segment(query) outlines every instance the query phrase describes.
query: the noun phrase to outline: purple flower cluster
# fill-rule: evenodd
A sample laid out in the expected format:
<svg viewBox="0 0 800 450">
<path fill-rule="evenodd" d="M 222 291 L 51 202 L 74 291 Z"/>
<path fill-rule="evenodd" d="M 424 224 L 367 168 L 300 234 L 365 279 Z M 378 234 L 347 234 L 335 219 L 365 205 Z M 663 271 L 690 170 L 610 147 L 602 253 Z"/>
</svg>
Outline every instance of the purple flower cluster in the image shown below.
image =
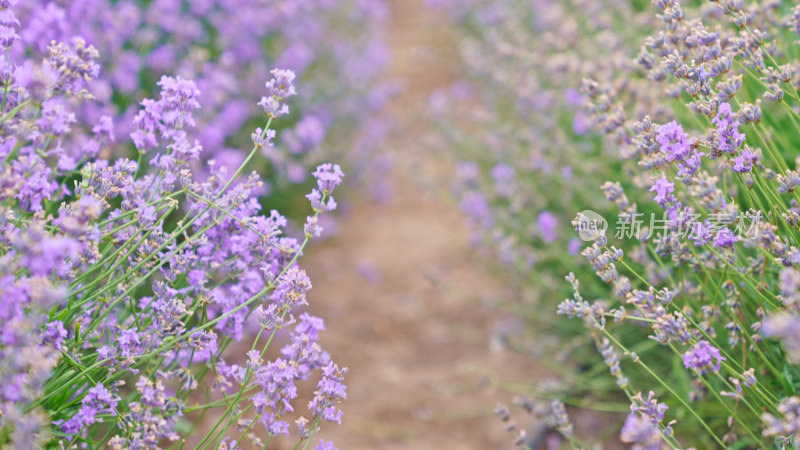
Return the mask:
<svg viewBox="0 0 800 450">
<path fill-rule="evenodd" d="M 689 155 L 691 151 L 691 147 L 688 134 L 685 133 L 682 126 L 674 121 L 658 127 L 657 140 L 661 147 L 661 151 L 666 154 L 667 161 L 672 162 L 685 160 Z"/>
<path fill-rule="evenodd" d="M 198 100 L 200 93 L 193 81 L 165 76 L 157 83 L 161 88 L 161 96 L 159 100 L 146 99 L 141 102 L 142 110 L 134 117 L 134 123 L 137 128 L 130 136 L 140 152 L 145 152 L 156 148 L 160 139 L 170 146 L 171 150 L 179 156 L 193 153 L 196 158 L 200 144 L 194 144 L 194 149 L 186 148 L 193 146 L 187 142 L 184 127 L 192 128 L 196 125 L 191 111 L 201 108 Z"/>
<path fill-rule="evenodd" d="M 65 330 L 61 321 L 56 320 L 48 323 L 45 325 L 45 329 L 42 336 L 42 343 L 50 345 L 57 350 L 61 350 L 63 341 L 68 335 L 67 331 Z"/>
<path fill-rule="evenodd" d="M 667 179 L 662 177 L 655 180 L 649 192 L 655 192 L 654 201 L 664 208 L 670 208 L 676 200 L 673 194 L 675 190 L 674 187 L 674 183 L 669 182 Z"/>
<path fill-rule="evenodd" d="M 719 148 L 720 151 L 727 154 L 733 154 L 741 147 L 745 139 L 745 135 L 739 132 L 739 123 L 736 117 L 732 112 L 731 107 L 729 103 L 722 103 L 719 107 L 716 117 L 711 122 L 717 126 L 716 130 Z"/>
<path fill-rule="evenodd" d="M 757 160 L 756 154 L 752 152 L 750 148 L 745 147 L 739 154 L 733 158 L 733 164 L 732 171 L 739 173 L 748 173 L 752 170 L 754 162 Z"/>
<path fill-rule="evenodd" d="M 60 426 L 62 431 L 69 435 L 76 434 L 85 428 L 97 423 L 102 423 L 102 419 L 97 416 L 101 414 L 109 414 L 116 417 L 116 408 L 119 401 L 119 397 L 113 395 L 102 385 L 98 384 L 90 389 L 88 391 L 81 401 L 81 407 L 79 411 L 69 419 L 65 421 L 56 421 L 55 424 Z"/>
<path fill-rule="evenodd" d="M 309 200 L 314 211 L 318 212 L 326 212 L 333 211 L 337 205 L 333 197 L 330 195 L 334 188 L 340 184 L 344 175 L 339 165 L 329 163 L 318 166 L 313 175 L 317 183 L 317 188 L 312 189 L 312 192 L 306 196 Z"/>
<path fill-rule="evenodd" d="M 126 424 L 129 437 L 115 436 L 109 440 L 109 445 L 114 446 L 137 448 L 155 448 L 161 441 L 176 441 L 180 437 L 173 429 L 176 422 L 182 413 L 182 405 L 173 397 L 168 397 L 164 385 L 160 379 L 153 381 L 146 377 L 140 377 L 135 385 L 136 391 L 139 396 L 139 400 L 130 404 L 129 411 L 125 416 L 122 423 Z"/>
<path fill-rule="evenodd" d="M 663 448 L 663 440 L 658 425 L 652 422 L 645 417 L 635 413 L 631 413 L 627 417 L 620 432 L 620 440 L 625 443 L 632 444 L 632 448 L 644 450 L 659 450 Z"/>
<path fill-rule="evenodd" d="M 778 438 L 781 443 L 785 445 L 790 445 L 795 442 L 800 438 L 800 397 L 792 396 L 781 401 L 777 408 L 778 416 L 768 413 L 762 414 L 762 420 L 767 424 L 763 432 L 765 436 Z"/>
<path fill-rule="evenodd" d="M 257 420 L 264 428 L 268 435 L 290 435 L 290 426 L 286 419 L 287 414 L 294 412 L 293 402 L 298 396 L 297 381 L 308 380 L 314 370 L 321 370 L 322 376 L 319 389 L 309 406 L 313 419 L 310 426 L 308 420 L 302 417 L 296 421 L 298 435 L 303 439 L 309 439 L 320 425 L 318 414 L 320 407 L 324 410 L 325 420 L 332 421 L 333 405 L 344 397 L 343 375 L 347 369 L 340 370 L 331 362 L 328 354 L 322 350 L 317 341 L 320 331 L 324 330 L 324 322 L 320 319 L 304 313 L 299 317 L 290 336 L 290 342 L 281 351 L 281 357 L 269 362 L 262 361 L 263 353 L 252 349 L 248 354 L 247 367 L 220 365 L 226 382 L 220 385 L 224 393 L 230 386 L 251 384 L 257 391 L 249 399 L 257 416 Z M 280 325 L 275 322 L 266 323 L 262 322 L 264 329 L 274 331 L 286 325 L 287 321 L 283 320 Z M 340 423 L 340 412 L 335 415 L 336 421 Z M 316 400 L 321 395 L 325 396 L 323 400 Z M 284 314 L 291 315 L 288 309 Z"/>
<path fill-rule="evenodd" d="M 314 420 L 341 423 L 342 410 L 336 410 L 336 405 L 340 403 L 347 398 L 346 391 L 346 386 L 343 382 L 344 376 L 347 372 L 347 368 L 340 369 L 336 364 L 329 362 L 323 369 L 323 375 L 317 386 L 314 396 L 309 403 L 309 408 L 313 413 Z"/>
<path fill-rule="evenodd" d="M 665 403 L 659 403 L 654 394 L 651 390 L 645 400 L 640 392 L 631 398 L 631 410 L 620 432 L 620 440 L 626 443 L 633 444 L 632 448 L 643 449 L 661 449 L 667 446 L 663 438 L 672 436 L 672 425 L 675 421 L 664 425 L 665 413 L 669 408 Z"/>
<path fill-rule="evenodd" d="M 688 369 L 693 369 L 704 373 L 707 369 L 711 369 L 716 373 L 721 369 L 721 363 L 727 359 L 720 354 L 720 350 L 710 344 L 707 340 L 703 339 L 698 342 L 689 350 L 683 354 L 683 359 L 684 367 Z"/>
<path fill-rule="evenodd" d="M 665 161 L 676 163 L 678 168 L 678 175 L 685 184 L 690 184 L 693 177 L 701 168 L 702 164 L 702 157 L 707 154 L 697 151 L 689 140 L 689 135 L 685 133 L 682 126 L 675 120 L 659 127 L 656 136 L 656 141 L 660 146 L 661 152 L 666 155 Z"/>
<path fill-rule="evenodd" d="M 547 243 L 552 243 L 557 239 L 556 230 L 558 224 L 558 220 L 553 214 L 548 211 L 542 211 L 537 218 L 537 224 L 543 240 Z"/>
</svg>

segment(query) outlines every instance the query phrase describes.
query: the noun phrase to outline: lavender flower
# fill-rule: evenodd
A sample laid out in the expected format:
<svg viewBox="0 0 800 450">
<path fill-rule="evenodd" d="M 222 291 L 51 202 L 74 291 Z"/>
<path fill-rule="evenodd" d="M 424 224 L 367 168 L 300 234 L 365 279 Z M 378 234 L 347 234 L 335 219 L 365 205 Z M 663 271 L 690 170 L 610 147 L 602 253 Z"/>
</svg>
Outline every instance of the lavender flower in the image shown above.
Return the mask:
<svg viewBox="0 0 800 450">
<path fill-rule="evenodd" d="M 116 408 L 119 401 L 119 397 L 113 395 L 103 386 L 98 384 L 89 390 L 81 401 L 81 408 L 74 416 L 67 420 L 58 423 L 65 434 L 72 435 L 77 433 L 85 427 L 102 422 L 97 416 L 101 414 L 107 414 L 116 415 Z"/>
<path fill-rule="evenodd" d="M 61 350 L 63 341 L 67 336 L 67 331 L 65 330 L 61 321 L 55 321 L 45 324 L 46 328 L 42 337 L 42 343 L 52 345 L 57 350 Z"/>
<path fill-rule="evenodd" d="M 674 184 L 662 177 L 655 181 L 650 189 L 650 192 L 655 192 L 656 194 L 653 199 L 662 207 L 666 208 L 676 201 L 673 195 L 674 189 Z"/>
<path fill-rule="evenodd" d="M 54 91 L 63 91 L 67 96 L 78 95 L 90 95 L 84 89 L 85 83 L 99 76 L 100 66 L 94 61 L 99 57 L 99 53 L 93 46 L 88 44 L 81 38 L 73 38 L 71 46 L 58 42 L 53 42 L 48 48 L 48 57 L 45 63 L 47 67 L 57 73 L 57 80 L 53 87 Z"/>
<path fill-rule="evenodd" d="M 739 173 L 747 173 L 752 170 L 754 161 L 756 160 L 756 156 L 749 148 L 745 147 L 740 154 L 733 158 L 733 166 L 732 171 Z"/>
<path fill-rule="evenodd" d="M 317 181 L 317 188 L 313 189 L 311 193 L 306 196 L 312 204 L 312 208 L 318 212 L 329 212 L 335 210 L 337 205 L 334 199 L 331 195 L 334 188 L 340 184 L 344 175 L 338 164 L 324 164 L 319 166 L 313 174 Z"/>
<path fill-rule="evenodd" d="M 16 6 L 17 0 L 5 0 L 0 6 L 0 45 L 4 48 L 9 48 L 13 45 L 15 41 L 20 39 L 20 37 L 17 33 L 17 27 L 19 27 L 20 23 L 11 7 Z"/>
<path fill-rule="evenodd" d="M 347 372 L 347 368 L 340 369 L 337 365 L 330 363 L 323 368 L 323 376 L 318 385 L 313 397 L 308 406 L 312 412 L 315 420 L 323 420 L 329 422 L 341 423 L 342 411 L 336 409 L 336 405 L 347 398 L 346 391 L 346 387 L 343 382 L 344 376 Z"/>
<path fill-rule="evenodd" d="M 796 6 L 792 8 L 792 17 L 795 30 L 798 35 L 800 35 L 800 6 Z"/>
<path fill-rule="evenodd" d="M 296 95 L 297 93 L 293 84 L 294 80 L 296 76 L 294 72 L 290 70 L 278 69 L 274 69 L 270 72 L 274 77 L 266 83 L 266 86 L 270 92 L 270 94 L 281 99 L 285 99 Z"/>
<path fill-rule="evenodd" d="M 574 425 L 571 421 L 564 405 L 560 400 L 553 400 L 551 403 L 551 416 L 554 422 L 555 427 L 565 436 L 569 437 L 573 435 L 574 431 Z"/>
<path fill-rule="evenodd" d="M 625 443 L 632 444 L 632 448 L 642 450 L 657 450 L 663 448 L 662 437 L 657 424 L 653 423 L 641 415 L 634 413 L 630 413 L 627 417 L 625 422 L 620 432 L 620 440 Z"/>
<path fill-rule="evenodd" d="M 500 163 L 491 169 L 490 175 L 494 182 L 494 188 L 498 194 L 504 197 L 512 197 L 515 186 L 516 170 L 506 163 Z"/>
<path fill-rule="evenodd" d="M 597 345 L 603 357 L 606 364 L 609 368 L 611 375 L 615 377 L 618 387 L 625 389 L 628 385 L 629 381 L 627 377 L 623 376 L 620 364 L 620 360 L 618 354 L 611 344 L 608 338 L 604 337 L 601 340 L 597 341 Z"/>
<path fill-rule="evenodd" d="M 542 211 L 537 218 L 537 222 L 542 238 L 545 243 L 551 243 L 557 239 L 556 232 L 556 228 L 558 225 L 558 221 L 553 214 L 548 211 Z"/>
<path fill-rule="evenodd" d="M 289 70 L 274 69 L 271 73 L 273 78 L 266 83 L 266 86 L 270 92 L 270 96 L 262 97 L 259 104 L 264 110 L 268 117 L 275 118 L 283 116 L 289 113 L 289 107 L 282 101 L 297 94 L 293 82 L 295 78 L 295 73 Z"/>
<path fill-rule="evenodd" d="M 729 228 L 725 227 L 721 227 L 717 232 L 714 242 L 714 246 L 718 248 L 731 248 L 737 242 L 737 238 L 734 234 Z"/>
<path fill-rule="evenodd" d="M 683 356 L 684 367 L 688 369 L 694 369 L 703 374 L 708 369 L 712 369 L 715 373 L 721 369 L 721 363 L 727 359 L 720 354 L 720 350 L 713 346 L 706 340 L 701 340 L 690 349 Z"/>
<path fill-rule="evenodd" d="M 332 441 L 327 441 L 327 442 L 322 439 L 321 439 L 319 444 L 313 449 L 316 450 L 336 450 L 335 446 L 334 446 Z"/>
<path fill-rule="evenodd" d="M 682 126 L 675 121 L 659 126 L 656 140 L 661 145 L 661 151 L 666 154 L 667 161 L 683 161 L 689 156 L 691 149 L 687 134 L 683 131 Z"/>
<path fill-rule="evenodd" d="M 768 316 L 764 321 L 761 330 L 765 336 L 772 337 L 780 340 L 788 354 L 789 360 L 796 363 L 800 362 L 800 340 L 796 332 L 798 326 L 800 326 L 800 317 L 794 314 L 783 312 L 777 312 Z"/>
<path fill-rule="evenodd" d="M 739 132 L 739 122 L 733 114 L 729 103 L 724 103 L 719 106 L 718 113 L 712 121 L 717 127 L 716 131 L 718 140 L 719 148 L 723 153 L 733 154 L 743 143 L 745 139 L 745 135 Z"/>
<path fill-rule="evenodd" d="M 800 439 L 800 398 L 793 396 L 781 401 L 777 407 L 777 411 L 781 417 L 777 417 L 773 414 L 767 413 L 762 414 L 762 419 L 765 423 L 763 434 L 768 437 L 777 437 L 782 438 L 787 441 Z"/>
</svg>

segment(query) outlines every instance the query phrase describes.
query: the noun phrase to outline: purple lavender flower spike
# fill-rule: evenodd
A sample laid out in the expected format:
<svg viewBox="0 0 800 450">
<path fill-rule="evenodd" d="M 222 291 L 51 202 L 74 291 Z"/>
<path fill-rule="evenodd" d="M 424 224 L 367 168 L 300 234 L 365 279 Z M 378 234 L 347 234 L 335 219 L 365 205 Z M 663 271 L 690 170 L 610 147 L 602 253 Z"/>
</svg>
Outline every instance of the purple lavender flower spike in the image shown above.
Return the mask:
<svg viewBox="0 0 800 450">
<path fill-rule="evenodd" d="M 737 237 L 729 228 L 725 227 L 721 227 L 717 232 L 716 236 L 714 240 L 714 246 L 718 248 L 731 248 L 737 241 Z"/>
<path fill-rule="evenodd" d="M 711 369 L 717 373 L 721 368 L 721 363 L 727 359 L 720 354 L 720 350 L 713 346 L 706 340 L 701 340 L 683 355 L 683 360 L 685 368 L 698 370 L 700 373 L 704 373 L 707 369 Z"/>
<path fill-rule="evenodd" d="M 661 146 L 661 150 L 666 154 L 667 161 L 683 161 L 689 156 L 691 149 L 690 143 L 688 139 L 690 137 L 683 130 L 682 126 L 674 121 L 658 127 L 657 141 Z"/>
<path fill-rule="evenodd" d="M 549 243 L 553 242 L 557 239 L 556 230 L 558 225 L 558 221 L 554 215 L 548 211 L 542 211 L 537 218 L 537 224 L 542 237 L 545 243 Z"/>
<path fill-rule="evenodd" d="M 337 205 L 334 199 L 331 195 L 335 187 L 341 183 L 344 175 L 339 165 L 327 163 L 318 166 L 313 175 L 317 181 L 317 188 L 314 188 L 311 193 L 306 196 L 311 203 L 314 210 L 320 212 L 329 212 L 335 210 Z"/>
<path fill-rule="evenodd" d="M 675 202 L 675 197 L 673 196 L 674 188 L 674 184 L 670 182 L 665 178 L 662 177 L 656 180 L 652 186 L 649 192 L 655 192 L 654 200 L 661 206 L 665 208 L 669 207 L 671 203 Z"/>
<path fill-rule="evenodd" d="M 718 114 L 712 121 L 717 127 L 716 131 L 719 139 L 719 147 L 722 152 L 732 154 L 742 145 L 745 139 L 745 135 L 739 132 L 739 122 L 733 114 L 729 103 L 724 103 L 719 106 Z"/>
</svg>

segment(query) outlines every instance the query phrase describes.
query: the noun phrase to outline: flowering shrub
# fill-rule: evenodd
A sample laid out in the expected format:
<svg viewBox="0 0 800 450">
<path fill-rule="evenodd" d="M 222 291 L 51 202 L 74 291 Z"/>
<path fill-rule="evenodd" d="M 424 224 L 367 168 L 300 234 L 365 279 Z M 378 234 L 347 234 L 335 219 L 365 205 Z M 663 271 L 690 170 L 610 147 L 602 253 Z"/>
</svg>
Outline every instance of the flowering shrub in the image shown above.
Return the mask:
<svg viewBox="0 0 800 450">
<path fill-rule="evenodd" d="M 15 15 L 25 24 L 18 32 L 26 45 L 11 48 L 12 55 L 46 53 L 52 41 L 68 43 L 77 35 L 97 49 L 99 77 L 86 89 L 99 101 L 84 103 L 74 111 L 79 124 L 93 126 L 104 114 L 114 118 L 113 126 L 116 136 L 129 135 L 142 98 L 156 96 L 155 84 L 163 75 L 178 76 L 195 81 L 203 108 L 195 112 L 196 138 L 205 150 L 203 160 L 211 159 L 233 171 L 244 157 L 238 149 L 246 144 L 250 129 L 262 123 L 251 99 L 275 66 L 293 70 L 305 86 L 293 101 L 293 114 L 275 125 L 283 130 L 281 142 L 256 155 L 256 161 L 266 161 L 276 169 L 265 175 L 278 188 L 286 181 L 297 184 L 306 181 L 310 169 L 329 158 L 348 163 L 353 181 L 369 178 L 380 186 L 384 158 L 374 151 L 390 125 L 376 114 L 394 90 L 393 84 L 382 79 L 389 58 L 381 31 L 388 12 L 383 0 L 153 0 L 77 0 L 34 1 L 20 2 Z"/>
<path fill-rule="evenodd" d="M 536 1 L 449 2 L 438 0 L 433 4 L 450 9 L 462 32 L 461 59 L 467 77 L 431 99 L 431 111 L 443 124 L 441 138 L 458 149 L 459 194 L 477 241 L 491 249 L 526 282 L 528 295 L 548 299 L 564 292 L 557 280 L 567 274 L 568 299 L 549 306 L 564 316 L 583 319 L 583 330 L 562 322 L 549 325 L 551 332 L 583 334 L 587 345 L 598 347 L 616 385 L 630 401 L 619 439 L 637 448 L 798 446 L 798 343 L 794 326 L 800 322 L 798 304 L 798 170 L 795 152 L 800 116 L 797 40 L 800 29 L 800 8 L 780 1 L 736 1 L 680 2 L 676 0 L 653 0 L 651 4 L 585 0 L 558 2 Z M 559 397 L 567 402 L 598 395 L 607 388 L 578 373 L 562 384 Z M 563 422 L 565 413 L 558 403 L 542 412 L 574 445 L 584 445 Z M 576 348 L 573 357 L 593 362 Z"/>
<path fill-rule="evenodd" d="M 0 45 L 3 49 L 0 117 L 0 361 L 0 446 L 82 448 L 155 448 L 161 445 L 232 448 L 245 439 L 263 447 L 276 435 L 291 435 L 307 447 L 323 422 L 340 422 L 339 402 L 345 398 L 344 370 L 316 343 L 324 322 L 302 311 L 311 282 L 297 262 L 311 238 L 320 235 L 319 215 L 337 208 L 332 193 L 344 177 L 339 165 L 321 164 L 312 174 L 317 185 L 308 196 L 311 206 L 302 241 L 286 236 L 287 220 L 277 211 L 262 213 L 257 198 L 262 182 L 256 172 L 245 176 L 246 167 L 256 155 L 274 148 L 275 125 L 291 113 L 286 101 L 304 90 L 294 88 L 295 72 L 273 69 L 261 100 L 261 125 L 252 135 L 252 148 L 232 170 L 211 160 L 202 166 L 204 132 L 214 132 L 215 111 L 205 116 L 203 90 L 189 78 L 163 75 L 157 83 L 158 95 L 139 101 L 134 115 L 119 112 L 114 96 L 126 94 L 119 84 L 135 81 L 115 79 L 111 94 L 102 99 L 101 62 L 108 63 L 120 55 L 104 56 L 81 36 L 47 43 L 39 34 L 71 32 L 59 26 L 92 26 L 94 19 L 139 26 L 121 18 L 137 14 L 138 3 L 92 5 L 100 2 L 68 2 L 71 21 L 54 2 L 37 11 L 39 2 L 0 1 Z M 320 379 L 305 413 L 295 410 L 299 380 Z M 118 51 L 123 44 L 120 36 L 104 35 L 104 51 Z M 176 27 L 193 26 L 165 12 L 160 18 Z M 207 412 L 217 421 L 208 427 L 195 429 Z M 212 2 L 191 2 L 197 13 L 208 12 Z M 115 124 L 129 120 L 133 126 L 124 134 Z M 132 141 L 137 160 L 123 157 Z M 238 343 L 250 336 L 249 352 Z M 333 448 L 331 443 L 320 443 L 318 448 Z"/>
</svg>

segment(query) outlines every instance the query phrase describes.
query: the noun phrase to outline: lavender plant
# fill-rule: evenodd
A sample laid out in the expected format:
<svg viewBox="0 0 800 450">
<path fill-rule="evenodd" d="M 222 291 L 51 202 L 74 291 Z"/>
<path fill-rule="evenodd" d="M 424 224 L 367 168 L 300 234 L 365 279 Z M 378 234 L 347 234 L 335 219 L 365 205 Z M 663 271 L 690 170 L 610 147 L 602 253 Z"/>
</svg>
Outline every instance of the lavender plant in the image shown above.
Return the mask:
<svg viewBox="0 0 800 450">
<path fill-rule="evenodd" d="M 286 101 L 297 94 L 293 71 L 273 69 L 260 104 L 263 108 L 262 125 L 252 133 L 252 148 L 234 170 L 210 160 L 199 170 L 204 149 L 197 135 L 203 95 L 194 80 L 163 75 L 157 83 L 158 97 L 141 99 L 129 134 L 121 134 L 114 124 L 126 117 L 82 115 L 87 109 L 114 111 L 114 105 L 94 94 L 101 71 L 99 50 L 81 37 L 47 43 L 44 59 L 37 57 L 36 42 L 24 37 L 39 24 L 34 18 L 18 19 L 16 0 L 1 0 L 0 5 L 0 44 L 3 48 L 0 117 L 0 317 L 0 446 L 82 448 L 236 447 L 245 440 L 266 448 L 275 436 L 292 435 L 300 449 L 308 447 L 323 423 L 341 421 L 337 404 L 346 397 L 345 373 L 317 343 L 324 321 L 302 311 L 311 282 L 297 262 L 311 239 L 321 234 L 320 216 L 337 208 L 332 192 L 342 182 L 343 172 L 337 164 L 320 164 L 312 175 L 317 185 L 307 196 L 312 208 L 301 240 L 286 236 L 287 220 L 277 211 L 262 213 L 257 197 L 262 182 L 258 173 L 244 174 L 253 157 L 274 147 L 275 125 L 291 112 Z M 299 396 L 297 382 L 319 380 L 305 412 L 295 411 Z M 121 157 L 132 141 L 138 159 Z M 320 442 L 317 448 L 333 448 L 331 443 Z"/>
<path fill-rule="evenodd" d="M 796 321 L 798 212 L 796 147 L 800 116 L 797 69 L 798 7 L 778 1 L 730 1 L 686 2 L 655 0 L 651 4 L 581 0 L 565 2 L 509 1 L 453 5 L 463 33 L 462 59 L 468 78 L 432 101 L 434 111 L 446 124 L 441 135 L 458 149 L 461 201 L 479 240 L 486 243 L 531 286 L 528 294 L 548 299 L 563 291 L 554 282 L 565 274 L 573 293 L 556 307 L 560 314 L 583 319 L 584 331 L 558 324 L 557 333 L 584 333 L 586 345 L 598 347 L 614 381 L 630 402 L 619 439 L 636 447 L 797 447 L 797 343 L 793 332 Z M 562 400 L 596 396 L 601 388 L 588 377 L 576 373 L 562 389 Z M 571 432 L 565 436 L 576 446 L 583 446 Z M 590 264 L 578 263 L 577 252 Z"/>
<path fill-rule="evenodd" d="M 74 111 L 78 123 L 90 127 L 104 115 L 119 119 L 112 122 L 115 135 L 126 135 L 135 130 L 132 124 L 142 98 L 157 96 L 156 83 L 163 75 L 179 76 L 197 83 L 203 108 L 195 112 L 196 138 L 205 150 L 203 160 L 211 159 L 233 171 L 244 159 L 238 148 L 247 145 L 250 130 L 262 124 L 250 96 L 262 86 L 272 67 L 281 67 L 294 71 L 305 86 L 293 100 L 293 113 L 275 125 L 283 131 L 281 141 L 259 153 L 255 161 L 275 169 L 265 174 L 265 191 L 273 187 L 292 192 L 287 183 L 302 185 L 295 190 L 304 189 L 311 168 L 329 159 L 341 161 L 350 172 L 352 181 L 383 189 L 382 176 L 386 167 L 385 158 L 376 152 L 391 124 L 377 113 L 396 88 L 383 77 L 389 58 L 382 31 L 388 12 L 383 0 L 235 0 L 188 1 L 184 0 L 78 0 L 39 0 L 19 3 L 16 14 L 26 25 L 18 32 L 27 45 L 10 49 L 13 56 L 46 53 L 52 41 L 67 42 L 78 35 L 100 52 L 97 61 L 102 76 L 86 88 L 98 101 L 84 104 Z"/>
</svg>

